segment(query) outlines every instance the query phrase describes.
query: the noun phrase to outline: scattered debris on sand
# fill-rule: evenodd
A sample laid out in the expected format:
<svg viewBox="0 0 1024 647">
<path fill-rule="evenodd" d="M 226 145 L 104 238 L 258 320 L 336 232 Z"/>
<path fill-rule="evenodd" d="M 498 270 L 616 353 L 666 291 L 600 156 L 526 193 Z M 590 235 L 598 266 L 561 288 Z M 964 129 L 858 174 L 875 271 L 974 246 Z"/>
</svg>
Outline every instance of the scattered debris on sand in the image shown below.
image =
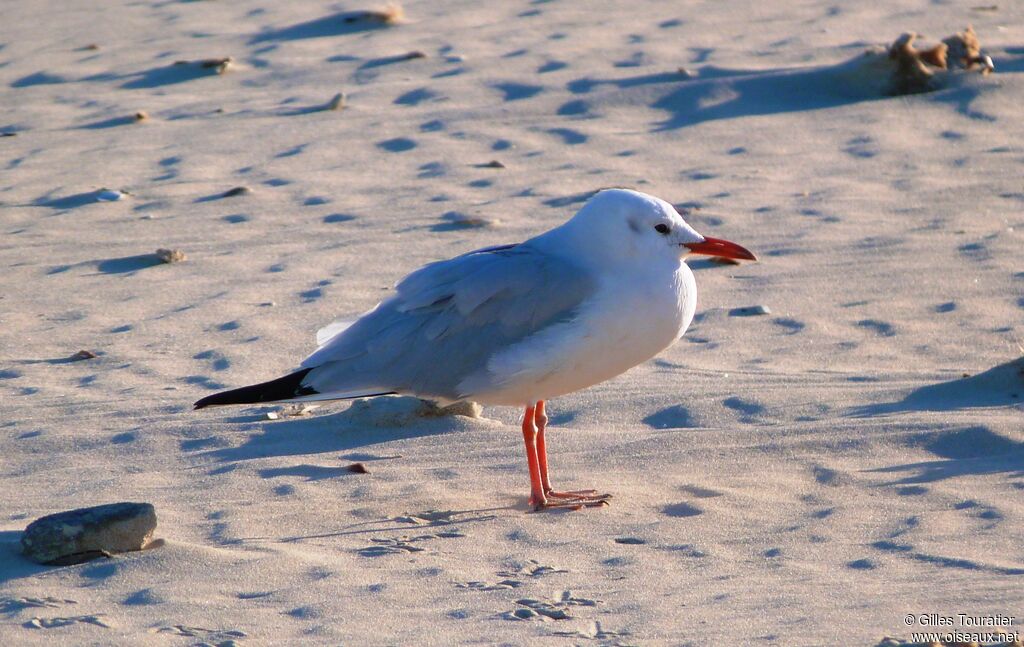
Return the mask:
<svg viewBox="0 0 1024 647">
<path fill-rule="evenodd" d="M 81 361 L 91 359 L 98 357 L 98 355 L 94 352 L 86 349 L 82 349 L 71 355 L 68 359 L 73 362 Z"/>
<path fill-rule="evenodd" d="M 884 90 L 889 95 L 901 95 L 928 92 L 938 89 L 947 83 L 950 75 L 965 72 L 979 72 L 984 76 L 995 70 L 991 57 L 983 54 L 980 43 L 972 27 L 968 26 L 964 31 L 953 35 L 926 49 L 918 49 L 913 45 L 920 35 L 912 32 L 905 33 L 896 39 L 884 55 L 876 51 L 870 51 L 865 54 L 870 57 L 886 56 L 888 64 L 882 67 L 888 69 L 888 77 Z"/>
<path fill-rule="evenodd" d="M 321 405 L 317 404 L 301 403 L 296 403 L 283 406 L 276 410 L 265 413 L 268 420 L 276 420 L 286 418 L 303 417 L 310 416 L 314 410 L 318 409 Z"/>
<path fill-rule="evenodd" d="M 169 264 L 178 263 L 187 260 L 186 254 L 182 251 L 178 249 L 159 248 L 155 253 L 161 262 Z"/>
</svg>

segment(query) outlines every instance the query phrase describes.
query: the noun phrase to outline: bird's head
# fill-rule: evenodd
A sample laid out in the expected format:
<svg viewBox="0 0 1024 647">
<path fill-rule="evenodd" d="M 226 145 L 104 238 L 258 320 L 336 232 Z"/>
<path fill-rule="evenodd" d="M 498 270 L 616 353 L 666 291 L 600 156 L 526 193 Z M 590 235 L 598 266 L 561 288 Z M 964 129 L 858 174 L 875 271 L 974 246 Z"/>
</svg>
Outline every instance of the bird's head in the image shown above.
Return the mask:
<svg viewBox="0 0 1024 647">
<path fill-rule="evenodd" d="M 613 260 L 649 262 L 654 259 L 662 258 L 676 262 L 690 253 L 734 259 L 757 260 L 750 251 L 732 242 L 703 236 L 686 223 L 674 207 L 666 201 L 650 195 L 627 189 L 606 189 L 594 195 L 566 225 L 569 234 L 591 254 Z"/>
</svg>

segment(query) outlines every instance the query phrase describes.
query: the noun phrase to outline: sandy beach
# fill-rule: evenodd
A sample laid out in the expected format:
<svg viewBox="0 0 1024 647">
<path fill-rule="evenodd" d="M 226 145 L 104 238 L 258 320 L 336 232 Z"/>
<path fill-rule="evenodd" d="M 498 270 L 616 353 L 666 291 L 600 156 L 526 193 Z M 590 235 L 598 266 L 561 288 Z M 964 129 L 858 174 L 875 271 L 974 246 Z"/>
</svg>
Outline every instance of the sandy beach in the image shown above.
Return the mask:
<svg viewBox="0 0 1024 647">
<path fill-rule="evenodd" d="M 0 643 L 7 645 L 896 645 L 932 628 L 929 614 L 954 618 L 952 629 L 978 630 L 956 614 L 1024 621 L 1024 360 L 1024 119 L 1024 7 L 899 1 L 878 6 L 792 2 L 753 7 L 741 2 L 405 2 L 392 23 L 358 13 L 385 5 L 319 2 L 39 1 L 6 4 L 0 24 L 0 521 Z M 679 344 L 616 379 L 550 402 L 549 453 L 559 486 L 612 492 L 610 507 L 532 513 L 517 408 L 485 407 L 481 417 L 418 415 L 415 401 L 332 402 L 297 417 L 275 405 L 191 410 L 203 395 L 284 375 L 315 349 L 318 328 L 371 309 L 406 274 L 427 262 L 534 236 L 567 220 L 596 189 L 627 186 L 669 200 L 702 233 L 735 241 L 758 253 L 757 264 L 727 265 L 693 259 L 699 294 L 696 320 Z M 22 529 L 43 514 L 116 501 L 145 501 L 155 505 L 163 547 L 65 567 L 37 565 L 19 554 Z M 993 74 L 960 73 L 932 93 L 885 97 L 854 68 L 865 51 L 913 31 L 932 44 L 970 24 L 996 66 Z M 165 264 L 156 249 L 181 250 L 186 259 Z"/>
</svg>

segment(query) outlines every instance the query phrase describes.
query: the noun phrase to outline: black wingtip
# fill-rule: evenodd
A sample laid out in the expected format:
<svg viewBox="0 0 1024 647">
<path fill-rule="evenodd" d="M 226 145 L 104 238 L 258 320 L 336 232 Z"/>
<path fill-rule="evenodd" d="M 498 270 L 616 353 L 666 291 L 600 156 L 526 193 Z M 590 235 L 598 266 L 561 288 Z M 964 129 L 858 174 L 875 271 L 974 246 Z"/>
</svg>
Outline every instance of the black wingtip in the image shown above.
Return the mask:
<svg viewBox="0 0 1024 647">
<path fill-rule="evenodd" d="M 249 404 L 280 401 L 303 396 L 314 395 L 319 392 L 300 383 L 313 368 L 307 368 L 286 376 L 266 382 L 218 393 L 202 398 L 194 403 L 194 411 L 210 406 L 219 406 L 237 404 Z"/>
</svg>

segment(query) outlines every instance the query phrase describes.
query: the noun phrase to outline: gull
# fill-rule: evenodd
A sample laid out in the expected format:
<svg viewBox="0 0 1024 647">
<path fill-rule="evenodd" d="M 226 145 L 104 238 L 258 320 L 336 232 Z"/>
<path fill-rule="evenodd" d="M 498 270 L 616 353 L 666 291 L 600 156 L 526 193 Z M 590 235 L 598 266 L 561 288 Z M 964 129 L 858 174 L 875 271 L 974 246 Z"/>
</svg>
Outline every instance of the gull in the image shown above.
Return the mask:
<svg viewBox="0 0 1024 647">
<path fill-rule="evenodd" d="M 549 480 L 545 433 L 548 422 L 545 401 L 606 381 L 653 357 L 680 338 L 693 319 L 696 307 L 696 282 L 684 259 L 691 254 L 756 261 L 752 252 L 732 242 L 701 235 L 687 224 L 671 204 L 653 196 L 623 188 L 598 191 L 568 222 L 524 242 L 482 249 L 424 266 L 398 282 L 393 295 L 349 325 L 329 325 L 319 348 L 304 360 L 297 371 L 278 379 L 211 395 L 195 402 L 195 409 L 218 405 L 335 400 L 397 394 L 414 396 L 444 404 L 468 400 L 490 405 L 518 406 L 525 409 L 522 425 L 531 485 L 529 504 L 535 509 L 605 506 L 610 496 L 593 490 L 556 491 Z"/>
</svg>

